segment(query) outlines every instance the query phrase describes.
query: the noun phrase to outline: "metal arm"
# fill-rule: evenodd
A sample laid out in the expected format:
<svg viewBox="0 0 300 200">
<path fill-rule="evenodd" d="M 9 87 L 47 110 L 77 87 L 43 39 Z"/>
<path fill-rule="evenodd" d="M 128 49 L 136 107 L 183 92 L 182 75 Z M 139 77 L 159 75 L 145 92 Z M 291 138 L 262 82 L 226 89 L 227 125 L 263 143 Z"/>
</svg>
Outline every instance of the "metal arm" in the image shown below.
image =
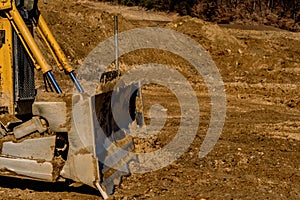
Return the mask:
<svg viewBox="0 0 300 200">
<path fill-rule="evenodd" d="M 25 48 L 31 58 L 32 59 L 37 70 L 41 70 L 50 80 L 57 93 L 62 93 L 62 92 L 57 82 L 52 74 L 52 68 L 47 62 L 39 48 L 20 14 L 16 5 L 16 1 L 14 0 L 12 1 L 8 1 L 4 3 L 0 4 L 0 10 L 4 10 L 13 27 L 17 33 Z M 42 15 L 38 14 L 36 18 L 37 29 L 44 40 L 58 66 L 60 70 L 64 70 L 70 77 L 74 83 L 79 92 L 83 92 L 83 88 L 81 86 L 74 73 L 74 69 L 70 66 L 66 57 L 47 25 Z"/>
<path fill-rule="evenodd" d="M 14 1 L 12 1 L 11 7 L 12 8 L 5 12 L 7 16 L 22 42 L 24 46 L 27 51 L 30 50 L 29 54 L 31 55 L 37 69 L 41 69 L 43 73 L 47 75 L 51 81 L 51 82 L 57 93 L 62 93 L 62 91 L 56 81 L 51 72 L 52 70 L 51 66 L 48 64 L 36 43 L 27 26 L 26 25 L 17 8 Z"/>
<path fill-rule="evenodd" d="M 83 88 L 81 86 L 74 73 L 74 69 L 70 66 L 68 61 L 63 51 L 50 30 L 41 14 L 39 14 L 37 18 L 37 27 L 40 34 L 44 40 L 44 41 L 52 54 L 52 55 L 57 63 L 57 64 L 60 69 L 60 70 L 64 70 L 67 74 L 69 74 L 71 78 L 79 92 L 83 92 Z"/>
</svg>

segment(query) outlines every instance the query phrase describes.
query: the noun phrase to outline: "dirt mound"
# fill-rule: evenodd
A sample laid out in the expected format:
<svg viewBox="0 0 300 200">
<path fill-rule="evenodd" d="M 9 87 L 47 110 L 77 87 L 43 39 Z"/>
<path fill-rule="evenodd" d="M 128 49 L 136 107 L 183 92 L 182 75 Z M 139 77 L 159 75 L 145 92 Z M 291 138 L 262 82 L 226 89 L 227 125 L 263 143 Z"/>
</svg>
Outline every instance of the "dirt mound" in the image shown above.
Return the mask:
<svg viewBox="0 0 300 200">
<path fill-rule="evenodd" d="M 113 30 L 114 22 L 113 15 L 105 11 L 97 10 L 83 5 L 81 1 L 64 0 L 66 1 L 51 1 L 51 3 L 47 1 L 41 1 L 39 6 L 48 24 L 54 35 L 71 60 L 77 62 L 85 58 L 90 51 L 98 44 L 102 41 L 112 36 L 113 36 Z M 130 22 L 129 22 L 121 16 L 119 16 L 119 21 L 120 25 L 119 27 L 120 31 L 124 31 L 133 28 Z"/>
<path fill-rule="evenodd" d="M 179 18 L 172 22 L 167 25 L 168 28 L 172 28 L 178 31 L 199 39 L 201 43 L 205 44 L 209 44 L 210 48 L 215 48 L 210 45 L 216 45 L 215 49 L 216 48 L 232 48 L 236 49 L 241 48 L 245 48 L 246 45 L 244 44 L 233 36 L 227 33 L 227 31 L 221 28 L 216 24 L 209 23 L 197 18 L 194 18 L 186 16 L 187 17 L 183 17 Z"/>
</svg>

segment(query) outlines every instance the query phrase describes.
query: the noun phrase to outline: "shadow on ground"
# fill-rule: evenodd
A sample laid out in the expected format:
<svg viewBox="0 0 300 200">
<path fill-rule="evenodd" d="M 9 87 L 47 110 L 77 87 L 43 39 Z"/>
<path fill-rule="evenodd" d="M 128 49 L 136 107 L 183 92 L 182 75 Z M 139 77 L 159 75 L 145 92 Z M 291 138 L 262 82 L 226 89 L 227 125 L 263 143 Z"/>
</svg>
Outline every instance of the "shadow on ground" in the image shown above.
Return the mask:
<svg viewBox="0 0 300 200">
<path fill-rule="evenodd" d="M 99 195 L 99 192 L 95 189 L 85 185 L 78 187 L 68 186 L 72 183 L 70 181 L 62 182 L 50 183 L 52 182 L 44 182 L 31 180 L 21 179 L 9 177 L 0 177 L 0 187 L 3 188 L 13 189 L 16 188 L 23 190 L 27 189 L 32 190 L 36 192 L 72 192 L 85 194 L 94 195 Z"/>
</svg>

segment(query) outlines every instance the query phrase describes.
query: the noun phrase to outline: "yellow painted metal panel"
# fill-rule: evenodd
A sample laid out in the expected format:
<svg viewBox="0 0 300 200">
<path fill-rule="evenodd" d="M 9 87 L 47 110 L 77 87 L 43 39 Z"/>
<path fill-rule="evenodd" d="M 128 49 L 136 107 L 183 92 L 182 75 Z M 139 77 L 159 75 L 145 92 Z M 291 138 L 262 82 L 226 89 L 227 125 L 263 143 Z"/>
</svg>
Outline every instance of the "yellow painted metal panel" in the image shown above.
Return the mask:
<svg viewBox="0 0 300 200">
<path fill-rule="evenodd" d="M 8 9 L 11 8 L 11 0 L 0 0 L 0 10 Z"/>
<path fill-rule="evenodd" d="M 10 23 L 8 19 L 0 19 L 0 30 L 4 30 L 5 32 L 5 36 L 4 43 L 1 45 L 0 50 L 0 106 L 3 107 L 7 107 L 9 112 L 9 113 L 14 114 L 14 102 L 13 71 L 13 59 L 12 55 L 13 51 L 12 36 L 12 28 Z"/>
<path fill-rule="evenodd" d="M 35 66 L 39 65 L 41 69 L 44 74 L 51 71 L 52 69 L 50 65 L 47 62 L 38 46 L 35 41 L 31 33 L 25 23 L 18 10 L 14 4 L 13 4 L 11 9 L 7 14 L 8 18 L 12 21 L 11 22 L 15 27 L 17 32 L 22 36 L 21 39 L 22 42 L 25 47 L 28 47 L 33 56 L 36 61 Z"/>
</svg>

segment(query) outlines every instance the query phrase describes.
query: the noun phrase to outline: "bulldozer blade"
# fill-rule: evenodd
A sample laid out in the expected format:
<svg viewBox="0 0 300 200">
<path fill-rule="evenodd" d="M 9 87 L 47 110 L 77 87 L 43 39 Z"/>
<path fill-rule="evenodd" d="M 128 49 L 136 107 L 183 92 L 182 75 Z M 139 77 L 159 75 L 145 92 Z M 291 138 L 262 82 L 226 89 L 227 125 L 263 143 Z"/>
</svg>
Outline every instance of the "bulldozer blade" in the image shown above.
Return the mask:
<svg viewBox="0 0 300 200">
<path fill-rule="evenodd" d="M 99 94 L 95 96 L 95 100 L 96 122 L 95 127 L 97 131 L 95 136 L 96 154 L 100 164 L 99 168 L 102 179 L 102 184 L 105 188 L 107 193 L 110 195 L 114 193 L 115 186 L 119 185 L 123 176 L 127 176 L 130 175 L 130 171 L 129 164 L 132 162 L 137 162 L 137 156 L 132 153 L 134 146 L 130 131 L 130 128 L 133 123 L 137 124 L 137 115 L 141 116 L 140 111 L 137 111 L 136 106 L 138 98 L 138 85 L 132 83 L 131 85 L 120 87 L 116 90 Z"/>
<path fill-rule="evenodd" d="M 136 122 L 137 116 L 141 119 L 142 112 L 136 110 L 136 104 L 138 97 L 138 85 L 132 83 L 132 85 L 121 87 L 116 91 L 108 90 L 98 93 L 94 96 L 88 96 L 85 94 L 78 94 L 73 97 L 73 118 L 71 124 L 71 130 L 69 133 L 69 151 L 67 160 L 61 173 L 62 177 L 74 180 L 91 186 L 99 190 L 104 198 L 108 195 L 114 194 L 115 186 L 120 184 L 123 176 L 131 175 L 129 166 L 130 162 L 137 162 L 137 157 L 131 152 L 134 148 L 132 138 L 130 135 L 130 126 Z M 118 118 L 122 118 L 121 122 L 117 123 L 113 111 L 117 110 Z M 116 100 L 112 101 L 113 92 Z M 128 93 L 132 95 L 128 99 Z M 129 115 L 130 117 L 124 117 Z"/>
</svg>

